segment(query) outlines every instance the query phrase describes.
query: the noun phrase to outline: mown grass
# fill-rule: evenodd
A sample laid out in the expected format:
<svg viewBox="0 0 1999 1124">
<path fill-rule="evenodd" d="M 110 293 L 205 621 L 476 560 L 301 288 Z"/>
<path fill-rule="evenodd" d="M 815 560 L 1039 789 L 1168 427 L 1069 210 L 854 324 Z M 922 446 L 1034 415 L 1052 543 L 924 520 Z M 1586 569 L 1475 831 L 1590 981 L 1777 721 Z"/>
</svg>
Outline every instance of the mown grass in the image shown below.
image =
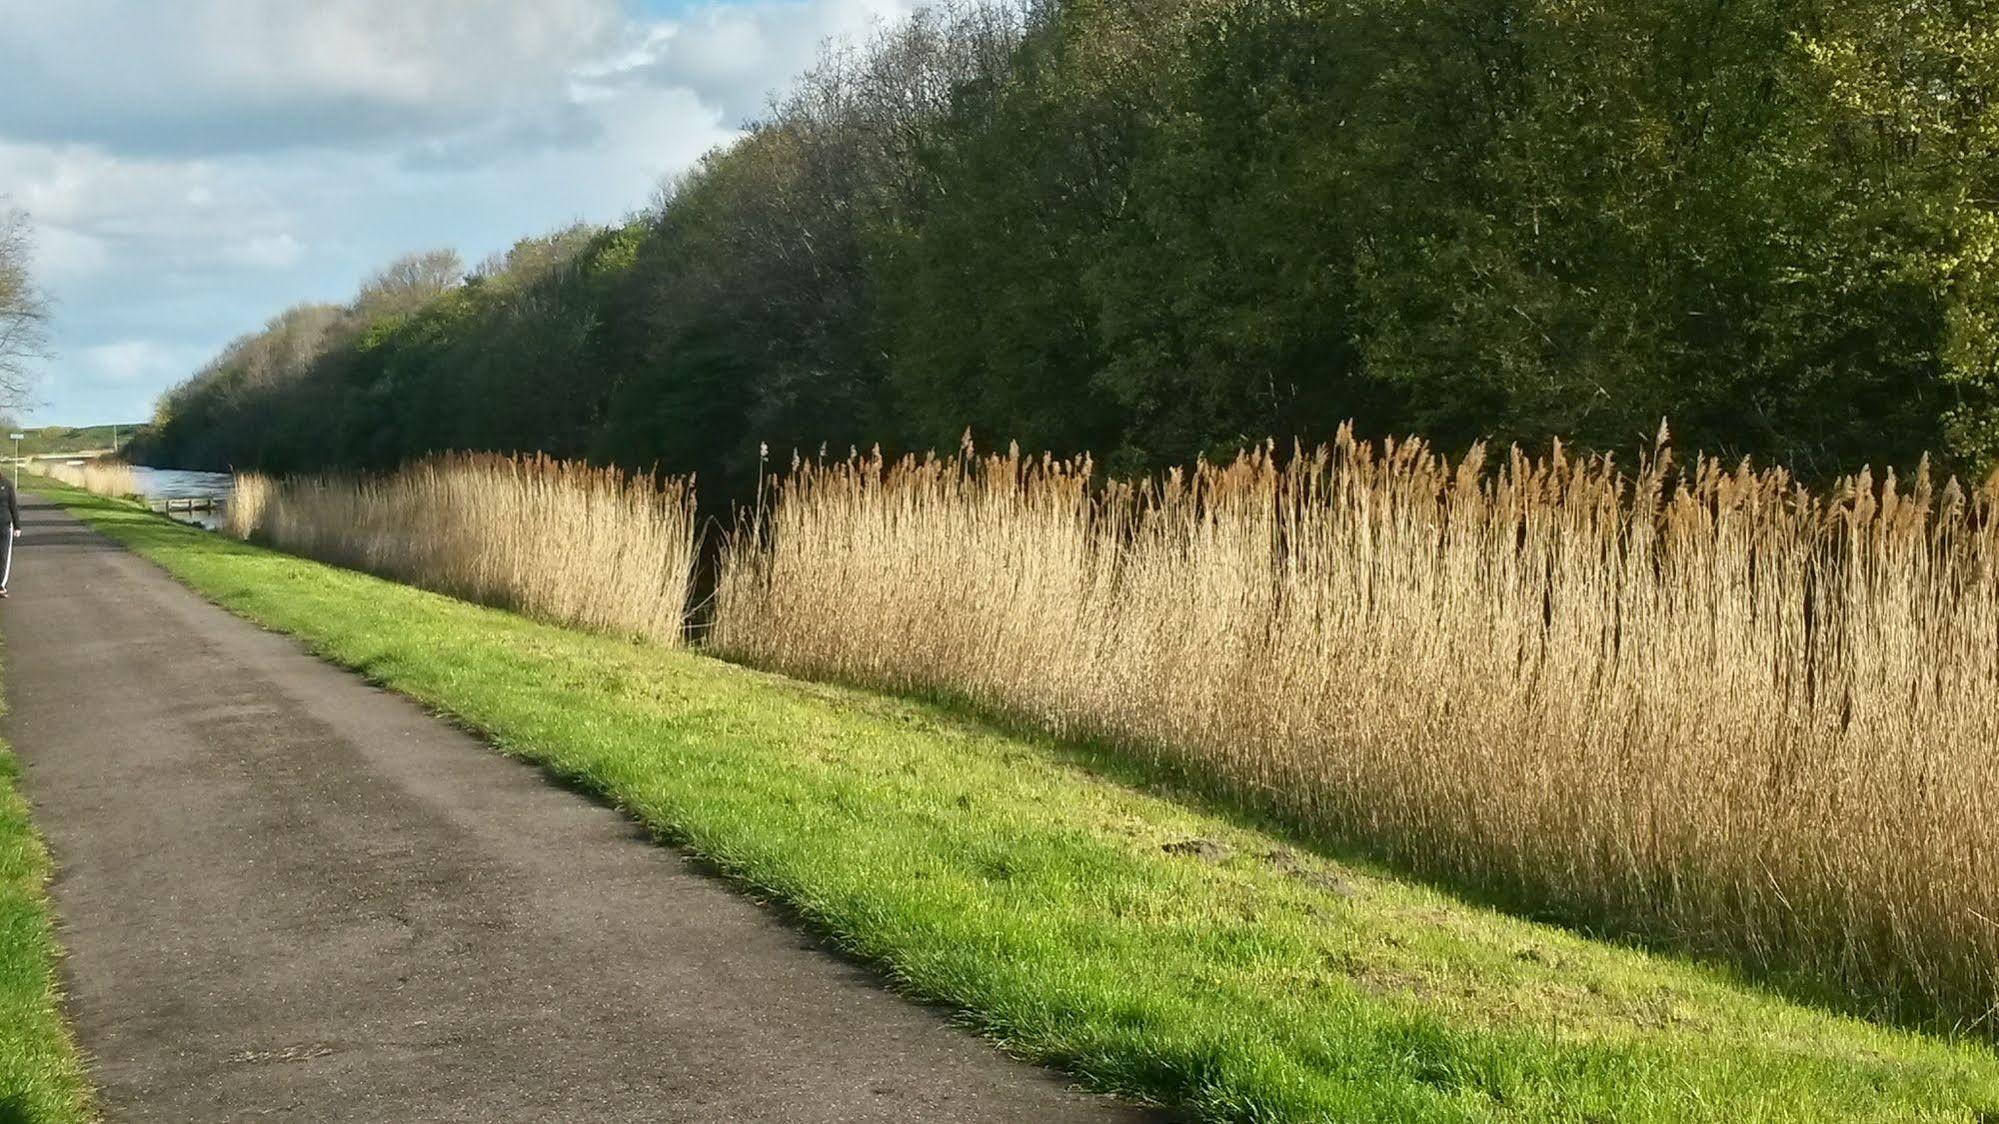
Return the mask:
<svg viewBox="0 0 1999 1124">
<path fill-rule="evenodd" d="M 1063 1067 L 1088 1084 L 1219 1120 L 1982 1121 L 1999 1112 L 1999 1061 L 1985 1045 L 1890 1029 L 1798 1004 L 1696 964 L 1585 939 L 1287 845 L 1282 839 L 1096 771 L 1084 752 L 1000 732 L 933 706 L 779 678 L 689 653 L 559 628 L 195 531 L 119 503 L 49 487 L 71 509 L 214 600 L 485 733 L 498 747 L 608 800 L 795 913 L 918 996 L 944 1003 L 1013 1054 Z"/>
<path fill-rule="evenodd" d="M 0 741 L 0 1124 L 62 1124 L 93 1119 L 92 1100 L 82 1063 L 60 1011 L 53 923 L 45 887 L 51 871 L 49 856 L 30 823 L 28 805 L 18 788 L 19 764 L 5 743 Z"/>
</svg>

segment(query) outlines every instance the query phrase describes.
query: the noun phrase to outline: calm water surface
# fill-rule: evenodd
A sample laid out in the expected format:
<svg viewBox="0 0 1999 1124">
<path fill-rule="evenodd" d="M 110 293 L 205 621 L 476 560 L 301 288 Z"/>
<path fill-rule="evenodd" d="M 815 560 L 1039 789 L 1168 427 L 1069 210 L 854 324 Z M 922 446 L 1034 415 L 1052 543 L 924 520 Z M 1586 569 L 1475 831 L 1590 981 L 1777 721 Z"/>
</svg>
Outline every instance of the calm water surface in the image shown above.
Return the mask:
<svg viewBox="0 0 1999 1124">
<path fill-rule="evenodd" d="M 133 470 L 142 493 L 148 498 L 158 499 L 173 498 L 227 498 L 233 486 L 233 478 L 227 473 L 204 472 L 134 466 Z"/>
<path fill-rule="evenodd" d="M 214 498 L 226 502 L 233 488 L 233 478 L 230 474 L 134 466 L 133 471 L 141 494 L 148 500 L 201 498 Z M 223 513 L 218 510 L 197 512 L 173 512 L 173 518 L 213 529 L 219 524 Z"/>
</svg>

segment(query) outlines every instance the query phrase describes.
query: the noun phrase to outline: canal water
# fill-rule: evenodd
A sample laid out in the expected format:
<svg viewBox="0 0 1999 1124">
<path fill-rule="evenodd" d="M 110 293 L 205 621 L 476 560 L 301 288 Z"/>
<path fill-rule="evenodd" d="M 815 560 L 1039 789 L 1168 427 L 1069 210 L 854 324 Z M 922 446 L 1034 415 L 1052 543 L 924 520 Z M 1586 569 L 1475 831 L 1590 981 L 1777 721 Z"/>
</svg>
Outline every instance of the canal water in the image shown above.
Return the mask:
<svg viewBox="0 0 1999 1124">
<path fill-rule="evenodd" d="M 132 470 L 140 493 L 147 500 L 188 499 L 213 499 L 226 503 L 233 488 L 233 477 L 227 473 L 206 472 L 133 466 Z M 213 529 L 221 523 L 224 513 L 219 507 L 213 510 L 192 512 L 172 512 L 173 518 Z"/>
</svg>

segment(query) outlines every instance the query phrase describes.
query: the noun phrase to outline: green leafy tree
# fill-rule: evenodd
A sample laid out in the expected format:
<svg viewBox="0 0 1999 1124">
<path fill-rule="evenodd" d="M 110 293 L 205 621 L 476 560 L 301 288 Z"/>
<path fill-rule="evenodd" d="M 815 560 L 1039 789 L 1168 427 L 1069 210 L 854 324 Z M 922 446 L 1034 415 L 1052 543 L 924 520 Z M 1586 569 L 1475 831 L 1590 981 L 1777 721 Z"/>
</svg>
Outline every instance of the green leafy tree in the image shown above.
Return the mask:
<svg viewBox="0 0 1999 1124">
<path fill-rule="evenodd" d="M 1444 446 L 1563 437 L 1600 450 L 1644 448 L 1664 415 L 1685 447 L 1784 461 L 1809 478 L 1936 453 L 1954 470 L 1984 472 L 1999 456 L 1999 0 L 1033 0 L 930 8 L 864 42 L 831 48 L 736 144 L 709 154 L 631 223 L 531 237 L 471 272 L 438 251 L 395 262 L 341 309 L 297 310 L 238 343 L 165 399 L 146 450 L 179 463 L 275 468 L 380 467 L 435 449 L 543 450 L 701 475 L 710 501 L 747 496 L 761 449 L 947 446 L 969 427 L 980 440 L 1100 454 L 1112 472 L 1139 472 L 1273 437 L 1321 441 L 1348 417 L 1370 432 L 1420 431 Z"/>
</svg>

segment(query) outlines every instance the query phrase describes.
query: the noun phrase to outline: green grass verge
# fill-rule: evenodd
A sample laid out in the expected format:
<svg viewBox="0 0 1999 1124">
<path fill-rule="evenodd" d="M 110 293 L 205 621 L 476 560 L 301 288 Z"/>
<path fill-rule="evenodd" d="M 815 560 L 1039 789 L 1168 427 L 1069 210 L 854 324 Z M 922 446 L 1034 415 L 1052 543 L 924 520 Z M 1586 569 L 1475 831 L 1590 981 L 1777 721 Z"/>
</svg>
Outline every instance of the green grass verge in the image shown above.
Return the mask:
<svg viewBox="0 0 1999 1124">
<path fill-rule="evenodd" d="M 1105 775 L 1086 752 L 1000 732 L 937 707 L 779 678 L 702 657 L 554 627 L 199 532 L 118 503 L 47 487 L 76 513 L 230 610 L 301 638 L 316 651 L 484 732 L 496 745 L 606 799 L 797 913 L 913 994 L 957 1008 L 965 1021 L 1018 1055 L 1063 1067 L 1089 1084 L 1223 1120 L 1990 1121 L 1999 1111 L 1999 1061 L 1986 1046 L 1882 1027 L 1799 1004 L 1697 964 L 1586 939 L 1286 845 L 1278 838 Z"/>
<path fill-rule="evenodd" d="M 49 856 L 30 823 L 28 805 L 18 788 L 18 762 L 4 742 L 0 742 L 0 1124 L 64 1124 L 93 1118 L 89 1085 L 60 1009 L 52 921 L 45 889 L 51 870 Z"/>
</svg>

